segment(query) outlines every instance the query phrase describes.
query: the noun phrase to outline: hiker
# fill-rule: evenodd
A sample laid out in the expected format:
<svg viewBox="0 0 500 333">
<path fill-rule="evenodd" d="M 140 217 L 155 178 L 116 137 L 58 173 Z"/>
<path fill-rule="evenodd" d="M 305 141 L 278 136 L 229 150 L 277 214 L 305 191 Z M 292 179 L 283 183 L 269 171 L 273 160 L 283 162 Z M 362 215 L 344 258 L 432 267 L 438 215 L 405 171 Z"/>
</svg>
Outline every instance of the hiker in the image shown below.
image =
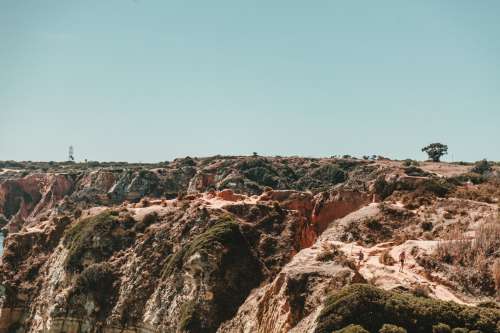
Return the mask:
<svg viewBox="0 0 500 333">
<path fill-rule="evenodd" d="M 400 270 L 398 271 L 402 272 L 404 267 L 405 256 L 405 252 L 404 250 L 400 253 L 399 257 L 401 266 L 400 265 Z"/>
<path fill-rule="evenodd" d="M 362 260 L 363 262 L 364 256 L 364 255 L 361 249 L 360 248 L 358 255 L 358 267 L 362 266 L 361 265 Z"/>
</svg>

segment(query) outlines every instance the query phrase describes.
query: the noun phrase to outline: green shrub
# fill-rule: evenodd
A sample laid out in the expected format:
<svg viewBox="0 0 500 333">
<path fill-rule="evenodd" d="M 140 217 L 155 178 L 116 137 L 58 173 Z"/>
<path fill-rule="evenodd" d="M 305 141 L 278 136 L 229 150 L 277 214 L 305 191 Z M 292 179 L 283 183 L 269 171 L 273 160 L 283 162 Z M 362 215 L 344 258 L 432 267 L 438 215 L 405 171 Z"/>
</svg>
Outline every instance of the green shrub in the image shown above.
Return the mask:
<svg viewBox="0 0 500 333">
<path fill-rule="evenodd" d="M 203 263 L 200 274 L 195 279 L 201 279 L 213 296 L 209 302 L 199 298 L 191 299 L 182 306 L 179 327 L 184 332 L 215 332 L 220 323 L 233 317 L 239 307 L 253 288 L 259 285 L 262 279 L 261 267 L 250 246 L 242 234 L 239 224 L 230 217 L 221 217 L 217 223 L 198 235 L 191 241 L 186 243 L 176 252 L 168 258 L 162 273 L 162 279 L 170 284 L 182 286 L 185 282 L 185 264 L 196 254 Z"/>
<path fill-rule="evenodd" d="M 335 333 L 370 333 L 361 326 L 357 325 L 352 325 L 352 324 L 350 325 L 345 327 L 339 330 L 332 332 Z"/>
<path fill-rule="evenodd" d="M 275 170 L 270 167 L 256 167 L 244 171 L 243 173 L 246 177 L 255 182 L 259 184 L 264 186 L 268 186 L 274 188 L 278 186 L 279 179 Z"/>
<path fill-rule="evenodd" d="M 74 286 L 70 289 L 69 296 L 70 303 L 74 306 L 73 310 L 78 308 L 77 304 L 82 304 L 78 301 L 82 296 L 85 298 L 90 297 L 95 301 L 98 310 L 97 317 L 101 319 L 105 318 L 109 313 L 115 304 L 119 287 L 119 278 L 110 265 L 110 263 L 102 263 L 92 264 L 84 269 L 81 274 L 77 276 Z"/>
<path fill-rule="evenodd" d="M 180 320 L 179 324 L 179 328 L 184 332 L 196 332 L 201 331 L 201 324 L 198 318 L 196 308 L 196 303 L 193 301 L 188 301 L 181 306 Z"/>
<path fill-rule="evenodd" d="M 419 162 L 415 160 L 410 159 L 406 159 L 402 162 L 403 166 L 409 167 L 412 166 L 419 166 Z"/>
<path fill-rule="evenodd" d="M 489 162 L 485 159 L 482 160 L 477 162 L 476 162 L 474 166 L 471 170 L 471 172 L 480 174 L 482 175 L 492 171 L 492 168 Z"/>
<path fill-rule="evenodd" d="M 451 182 L 457 185 L 462 185 L 465 183 L 470 181 L 474 184 L 480 184 L 484 182 L 486 178 L 482 175 L 478 173 L 472 172 L 466 172 L 468 173 L 461 174 L 457 176 L 450 178 Z"/>
<path fill-rule="evenodd" d="M 375 181 L 374 185 L 375 191 L 381 198 L 382 200 L 386 198 L 392 194 L 395 190 L 396 189 L 396 185 L 394 182 L 390 183 L 387 182 L 383 176 L 379 176 Z"/>
<path fill-rule="evenodd" d="M 421 191 L 424 192 L 431 193 L 439 197 L 443 197 L 447 195 L 452 189 L 452 186 L 446 180 L 442 179 L 436 179 L 432 178 L 434 179 L 429 179 L 424 181 L 417 189 L 417 191 Z"/>
<path fill-rule="evenodd" d="M 469 330 L 466 328 L 453 328 L 451 331 L 451 333 L 469 333 Z"/>
<path fill-rule="evenodd" d="M 65 233 L 63 244 L 69 251 L 64 266 L 67 271 L 74 272 L 79 272 L 84 268 L 83 263 L 86 256 L 94 262 L 100 262 L 109 258 L 113 253 L 129 246 L 133 243 L 135 234 L 129 231 L 123 233 L 118 235 L 114 232 L 120 225 L 116 211 L 107 210 L 95 216 L 83 219 L 72 225 Z"/>
<path fill-rule="evenodd" d="M 389 324 L 384 324 L 380 330 L 379 329 L 379 333 L 407 333 L 406 329 L 403 328 L 395 325 Z"/>
<path fill-rule="evenodd" d="M 442 323 L 438 323 L 437 325 L 433 325 L 432 329 L 432 333 L 451 333 L 451 329 L 450 326 Z"/>
<path fill-rule="evenodd" d="M 477 307 L 488 308 L 500 310 L 500 307 L 496 302 L 492 301 L 484 301 L 477 304 Z"/>
<path fill-rule="evenodd" d="M 365 224 L 369 229 L 374 230 L 381 230 L 382 228 L 382 224 L 377 219 L 373 218 L 368 218 L 370 219 L 365 220 Z"/>
<path fill-rule="evenodd" d="M 115 277 L 113 271 L 108 263 L 99 263 L 97 264 L 93 264 L 86 268 L 77 278 L 75 284 L 75 290 L 83 292 L 96 292 L 101 293 L 112 287 Z"/>
<path fill-rule="evenodd" d="M 432 175 L 430 173 L 423 170 L 422 169 L 415 166 L 410 166 L 405 168 L 405 174 L 409 176 L 424 177 Z"/>
<path fill-rule="evenodd" d="M 472 329 L 479 329 L 485 333 L 495 333 L 497 329 L 497 323 L 500 319 L 500 311 L 488 309 L 469 307 L 455 303 L 414 296 L 408 293 L 400 293 L 392 291 L 385 291 L 369 285 L 353 284 L 330 296 L 325 301 L 323 309 L 318 317 L 315 333 L 329 333 L 334 330 L 342 328 L 349 324 L 360 324 L 371 332 L 377 332 L 385 323 L 396 325 L 404 328 L 410 332 L 421 333 L 427 333 L 432 331 L 432 327 L 440 323 Z"/>
<path fill-rule="evenodd" d="M 331 164 L 321 166 L 312 172 L 312 177 L 333 184 L 344 182 L 346 179 L 346 174 L 339 166 Z"/>
<path fill-rule="evenodd" d="M 228 219 L 216 224 L 203 233 L 198 236 L 191 242 L 187 244 L 169 258 L 163 273 L 164 276 L 171 275 L 176 269 L 180 269 L 186 260 L 197 252 L 211 253 L 220 243 L 224 246 L 237 246 L 242 244 L 236 244 L 243 239 L 242 237 L 237 223 Z"/>
<path fill-rule="evenodd" d="M 431 231 L 433 228 L 433 223 L 429 221 L 424 221 L 421 223 L 421 227 L 423 231 Z"/>
<path fill-rule="evenodd" d="M 421 284 L 417 284 L 412 290 L 413 295 L 417 296 L 418 297 L 429 297 L 429 294 L 431 291 L 429 287 L 425 285 Z"/>
</svg>

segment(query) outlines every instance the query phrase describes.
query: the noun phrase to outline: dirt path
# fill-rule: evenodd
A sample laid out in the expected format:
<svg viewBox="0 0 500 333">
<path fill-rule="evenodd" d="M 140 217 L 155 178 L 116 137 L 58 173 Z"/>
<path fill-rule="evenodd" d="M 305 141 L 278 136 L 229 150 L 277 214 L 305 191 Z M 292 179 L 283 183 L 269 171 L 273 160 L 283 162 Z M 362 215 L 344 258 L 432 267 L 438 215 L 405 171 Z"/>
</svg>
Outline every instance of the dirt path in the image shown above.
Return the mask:
<svg viewBox="0 0 500 333">
<path fill-rule="evenodd" d="M 420 251 L 431 252 L 435 247 L 438 241 L 409 240 L 402 244 L 395 246 L 391 242 L 387 243 L 381 243 L 371 248 L 367 248 L 351 243 L 333 242 L 338 245 L 344 253 L 345 253 L 356 261 L 359 251 L 363 251 L 364 259 L 361 263 L 359 270 L 360 274 L 368 281 L 384 289 L 391 289 L 401 287 L 408 289 L 413 289 L 416 287 L 428 287 L 430 296 L 439 299 L 447 301 L 453 301 L 462 304 L 469 304 L 458 297 L 446 286 L 430 280 L 422 267 L 418 265 L 411 253 L 412 248 L 417 247 Z M 380 257 L 385 250 L 389 250 L 390 254 L 395 261 L 395 264 L 390 266 L 380 263 Z M 399 254 L 404 250 L 406 254 L 405 266 L 400 272 Z"/>
</svg>

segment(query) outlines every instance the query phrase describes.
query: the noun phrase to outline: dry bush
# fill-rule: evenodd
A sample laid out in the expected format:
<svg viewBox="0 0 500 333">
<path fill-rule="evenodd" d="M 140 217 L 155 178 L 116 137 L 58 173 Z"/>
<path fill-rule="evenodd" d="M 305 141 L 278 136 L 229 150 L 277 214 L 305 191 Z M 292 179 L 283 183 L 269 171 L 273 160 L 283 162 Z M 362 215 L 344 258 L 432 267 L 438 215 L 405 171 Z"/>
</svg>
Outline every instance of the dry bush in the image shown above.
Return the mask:
<svg viewBox="0 0 500 333">
<path fill-rule="evenodd" d="M 463 260 L 467 255 L 471 253 L 472 241 L 464 236 L 463 232 L 458 228 L 454 228 L 447 233 L 445 239 L 439 241 L 437 247 L 435 251 L 435 255 L 439 260 L 449 264 L 461 263 L 462 265 L 464 264 Z"/>
<path fill-rule="evenodd" d="M 493 259 L 500 256 L 500 219 L 485 222 L 479 226 L 475 233 L 475 239 L 470 239 L 465 237 L 463 232 L 458 227 L 450 231 L 446 236 L 445 240 L 439 242 L 434 254 L 436 259 L 452 266 L 451 270 L 453 279 L 470 292 L 477 290 L 490 294 L 497 290 L 499 286 L 496 282 L 496 271 L 498 274 L 498 281 L 500 284 L 500 264 L 493 263 Z"/>
<path fill-rule="evenodd" d="M 412 294 L 419 297 L 429 297 L 429 295 L 431 291 L 429 287 L 425 285 L 419 284 L 412 289 Z"/>
<path fill-rule="evenodd" d="M 495 284 L 496 289 L 498 294 L 500 295 L 500 259 L 496 259 L 492 267 L 492 271 L 493 277 Z"/>
<path fill-rule="evenodd" d="M 322 246 L 322 251 L 316 256 L 316 260 L 323 262 L 330 261 L 334 260 L 337 256 L 341 254 L 341 252 L 339 249 L 339 247 L 333 244 L 328 243 L 324 243 Z"/>
<path fill-rule="evenodd" d="M 436 252 L 437 256 L 445 262 L 450 263 L 460 264 L 464 266 L 475 263 L 478 258 L 485 257 L 491 257 L 500 254 L 500 220 L 495 221 L 488 221 L 481 224 L 475 232 L 475 239 L 470 239 L 466 238 L 460 228 L 453 229 L 448 232 L 445 239 L 439 242 Z"/>
<path fill-rule="evenodd" d="M 487 222 L 480 225 L 480 226 L 476 232 L 476 238 L 475 243 L 476 251 L 485 255 L 486 256 L 491 256 L 498 253 L 500 248 L 500 220 L 497 221 Z"/>
<path fill-rule="evenodd" d="M 387 266 L 391 266 L 395 264 L 396 262 L 392 256 L 391 257 L 390 250 L 388 249 L 386 250 L 384 250 L 379 257 L 379 262 Z"/>
<path fill-rule="evenodd" d="M 334 261 L 339 264 L 345 267 L 348 267 L 352 269 L 356 269 L 356 264 L 354 260 L 346 256 L 342 251 L 339 246 L 329 243 L 324 243 L 322 246 L 322 251 L 316 256 L 316 260 L 323 262 Z"/>
<path fill-rule="evenodd" d="M 426 240 L 433 240 L 434 238 L 433 234 L 432 233 L 427 231 L 428 232 L 425 232 L 422 234 L 422 238 Z"/>
<path fill-rule="evenodd" d="M 143 207 L 149 207 L 150 205 L 150 200 L 147 198 L 145 197 L 141 199 L 140 202 L 140 206 Z"/>
<path fill-rule="evenodd" d="M 496 180 L 492 180 L 474 187 L 457 187 L 454 191 L 450 196 L 459 198 L 491 203 L 499 202 L 500 198 L 500 182 L 497 178 Z"/>
</svg>

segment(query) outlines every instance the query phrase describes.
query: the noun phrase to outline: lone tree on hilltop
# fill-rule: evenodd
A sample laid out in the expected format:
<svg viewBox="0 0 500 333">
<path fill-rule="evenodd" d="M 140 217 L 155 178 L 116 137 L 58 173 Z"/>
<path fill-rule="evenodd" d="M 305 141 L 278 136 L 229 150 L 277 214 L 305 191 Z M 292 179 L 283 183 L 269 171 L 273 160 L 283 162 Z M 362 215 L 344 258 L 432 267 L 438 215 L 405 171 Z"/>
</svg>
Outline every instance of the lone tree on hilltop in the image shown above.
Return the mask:
<svg viewBox="0 0 500 333">
<path fill-rule="evenodd" d="M 435 162 L 440 162 L 440 158 L 448 152 L 448 146 L 441 143 L 432 143 L 427 146 L 423 148 L 422 147 L 422 152 L 426 152 L 431 160 Z"/>
</svg>

